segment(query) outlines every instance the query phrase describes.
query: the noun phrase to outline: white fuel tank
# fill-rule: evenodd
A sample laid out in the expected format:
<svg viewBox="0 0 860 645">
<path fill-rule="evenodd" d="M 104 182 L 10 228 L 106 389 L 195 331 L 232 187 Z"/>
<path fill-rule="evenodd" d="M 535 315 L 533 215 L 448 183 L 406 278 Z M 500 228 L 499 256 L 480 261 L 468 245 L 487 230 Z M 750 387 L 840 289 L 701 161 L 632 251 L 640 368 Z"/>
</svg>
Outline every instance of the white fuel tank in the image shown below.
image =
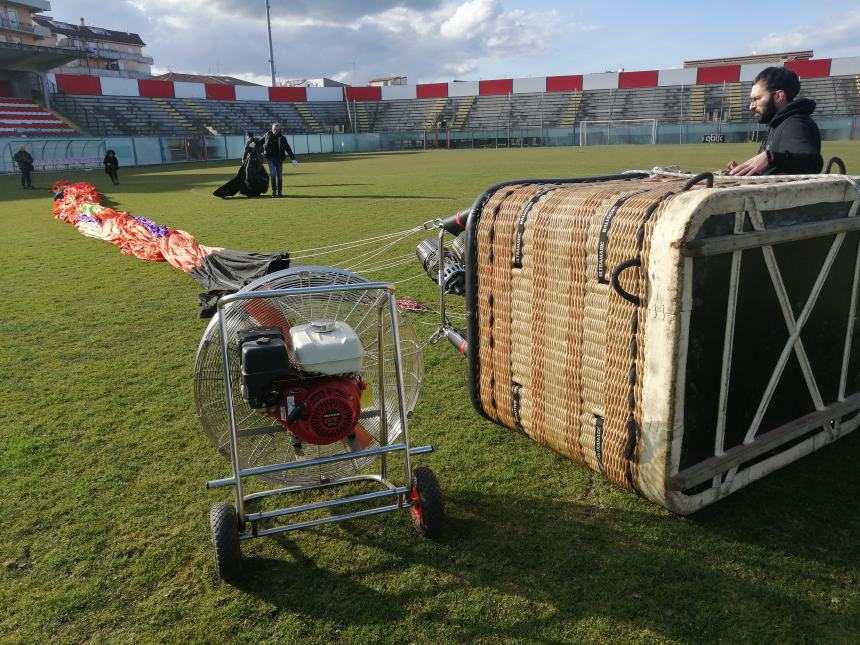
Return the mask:
<svg viewBox="0 0 860 645">
<path fill-rule="evenodd" d="M 359 339 L 354 330 L 345 322 L 330 320 L 319 320 L 295 326 L 290 329 L 291 342 L 295 360 L 303 371 L 328 375 L 336 375 L 360 372 L 362 366 L 363 348 Z"/>
</svg>

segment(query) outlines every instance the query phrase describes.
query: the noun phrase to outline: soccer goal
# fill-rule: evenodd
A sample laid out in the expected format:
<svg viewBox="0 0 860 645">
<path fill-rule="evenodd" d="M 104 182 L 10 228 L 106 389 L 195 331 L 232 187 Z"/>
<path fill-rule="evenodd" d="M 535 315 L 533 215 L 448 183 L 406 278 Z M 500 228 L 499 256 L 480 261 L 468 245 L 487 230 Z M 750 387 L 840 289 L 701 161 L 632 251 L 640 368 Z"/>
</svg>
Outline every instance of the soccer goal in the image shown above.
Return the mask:
<svg viewBox="0 0 860 645">
<path fill-rule="evenodd" d="M 585 120 L 580 123 L 580 145 L 637 144 L 655 144 L 657 139 L 657 119 L 630 119 L 628 120 Z"/>
</svg>

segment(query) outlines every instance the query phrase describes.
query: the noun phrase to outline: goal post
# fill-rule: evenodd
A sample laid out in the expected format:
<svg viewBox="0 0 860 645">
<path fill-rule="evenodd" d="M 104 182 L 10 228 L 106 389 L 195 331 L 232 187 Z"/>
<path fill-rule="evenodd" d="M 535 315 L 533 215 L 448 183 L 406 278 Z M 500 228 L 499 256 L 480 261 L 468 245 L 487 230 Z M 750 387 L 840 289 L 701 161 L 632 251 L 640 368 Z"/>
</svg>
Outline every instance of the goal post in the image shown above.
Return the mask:
<svg viewBox="0 0 860 645">
<path fill-rule="evenodd" d="M 627 119 L 625 120 L 584 120 L 580 122 L 579 136 L 580 146 L 618 144 L 655 144 L 657 140 L 657 119 Z"/>
<path fill-rule="evenodd" d="M 450 149 L 450 132 L 448 127 L 425 127 L 423 131 L 423 147 L 425 150 L 430 149 Z"/>
</svg>

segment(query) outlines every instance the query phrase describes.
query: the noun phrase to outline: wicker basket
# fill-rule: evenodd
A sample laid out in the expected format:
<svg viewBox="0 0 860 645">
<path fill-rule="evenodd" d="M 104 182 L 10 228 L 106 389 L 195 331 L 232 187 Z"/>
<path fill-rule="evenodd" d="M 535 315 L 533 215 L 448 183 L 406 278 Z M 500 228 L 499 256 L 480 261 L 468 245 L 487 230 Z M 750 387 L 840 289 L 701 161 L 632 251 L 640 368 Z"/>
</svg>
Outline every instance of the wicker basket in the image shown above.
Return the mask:
<svg viewBox="0 0 860 645">
<path fill-rule="evenodd" d="M 860 268 L 860 197 L 851 178 L 828 177 L 755 181 L 632 174 L 608 178 L 509 182 L 487 190 L 469 212 L 466 246 L 470 387 L 473 404 L 485 416 L 604 474 L 608 479 L 680 514 L 690 513 L 855 429 L 860 421 L 860 350 L 860 325 L 855 326 Z"/>
</svg>

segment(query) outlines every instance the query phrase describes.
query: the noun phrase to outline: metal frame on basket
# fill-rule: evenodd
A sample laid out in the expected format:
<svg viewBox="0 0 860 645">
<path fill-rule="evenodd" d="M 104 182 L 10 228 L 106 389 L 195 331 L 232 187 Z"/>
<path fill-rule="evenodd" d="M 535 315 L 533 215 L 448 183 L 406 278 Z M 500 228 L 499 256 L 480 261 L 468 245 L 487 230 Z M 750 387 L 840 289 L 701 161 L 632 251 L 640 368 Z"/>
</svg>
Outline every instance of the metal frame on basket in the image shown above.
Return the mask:
<svg viewBox="0 0 860 645">
<path fill-rule="evenodd" d="M 240 528 L 250 522 L 252 530 L 239 534 L 241 540 L 280 533 L 387 512 L 412 508 L 414 501 L 410 498 L 411 456 L 433 452 L 433 446 L 410 447 L 396 302 L 393 283 L 369 282 L 340 285 L 236 293 L 221 298 L 217 304 L 228 418 L 232 477 L 207 481 L 206 489 L 233 485 L 235 489 L 236 510 Z M 352 291 L 367 291 L 384 290 L 375 304 L 378 318 L 377 344 L 378 348 L 378 399 L 380 418 L 380 445 L 375 448 L 304 460 L 243 469 L 239 462 L 238 441 L 239 429 L 236 424 L 225 309 L 234 303 L 248 300 Z M 357 475 L 314 484 L 300 484 L 244 495 L 242 478 L 294 470 L 367 457 L 380 457 L 379 474 Z M 375 482 L 384 488 L 378 491 L 263 512 L 245 513 L 245 503 L 273 496 L 312 490 L 326 489 L 357 482 Z M 396 380 L 399 418 L 402 429 L 402 442 L 389 445 L 385 397 L 383 325 L 386 304 L 391 323 L 394 368 Z M 383 499 L 388 497 L 396 497 L 396 502 L 388 505 L 262 529 L 256 527 L 259 522 L 300 513 L 354 503 Z M 388 480 L 387 455 L 401 451 L 404 456 L 404 486 L 398 486 Z"/>
<path fill-rule="evenodd" d="M 860 283 L 860 243 L 853 249 L 854 263 L 837 400 L 824 401 L 801 336 L 847 235 L 860 230 L 860 191 L 854 178 L 844 177 L 854 188 L 855 196 L 846 215 L 835 220 L 796 225 L 789 228 L 767 229 L 760 207 L 751 200 L 735 213 L 734 233 L 728 235 L 687 241 L 682 248 L 682 255 L 689 266 L 696 258 L 719 255 L 731 255 L 731 270 L 728 294 L 718 409 L 713 456 L 683 470 L 679 470 L 679 454 L 675 455 L 668 483 L 671 491 L 686 491 L 711 480 L 711 489 L 722 496 L 775 469 L 772 462 L 786 459 L 782 453 L 747 466 L 746 480 L 737 476 L 741 467 L 816 430 L 820 431 L 793 448 L 794 456 L 790 461 L 832 442 L 858 427 L 860 415 L 846 421 L 845 417 L 860 410 L 860 393 L 847 393 L 846 388 L 853 335 L 858 307 L 858 287 Z M 742 252 L 760 249 L 779 304 L 788 336 L 742 444 L 727 449 L 725 445 L 728 394 L 740 278 Z M 834 238 L 799 315 L 795 315 L 773 249 L 774 245 L 830 235 Z M 815 407 L 815 411 L 775 428 L 766 428 L 760 434 L 762 421 L 792 354 L 796 357 L 806 385 Z M 679 410 L 683 404 L 685 383 L 680 370 L 676 387 Z M 683 299 L 690 299 L 692 270 L 687 268 Z M 744 232 L 744 217 L 749 217 L 753 230 Z M 685 318 L 682 333 L 688 335 L 689 319 Z"/>
</svg>

